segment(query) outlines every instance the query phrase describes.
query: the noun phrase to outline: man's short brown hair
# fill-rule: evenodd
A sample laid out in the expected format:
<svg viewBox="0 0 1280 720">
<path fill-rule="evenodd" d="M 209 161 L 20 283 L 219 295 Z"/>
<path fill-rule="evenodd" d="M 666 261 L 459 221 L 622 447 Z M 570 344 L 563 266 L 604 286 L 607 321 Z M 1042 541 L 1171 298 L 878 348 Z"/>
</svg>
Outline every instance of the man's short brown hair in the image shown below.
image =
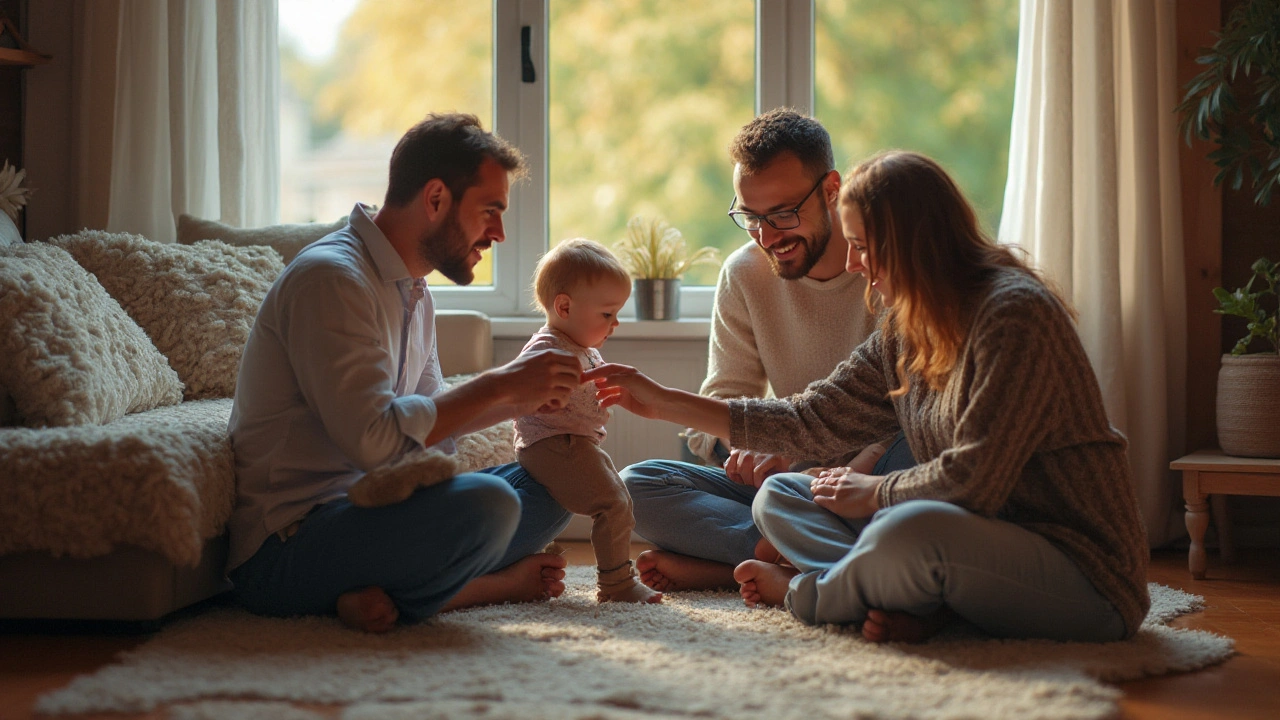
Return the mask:
<svg viewBox="0 0 1280 720">
<path fill-rule="evenodd" d="M 466 190 L 476 184 L 480 165 L 486 159 L 491 159 L 518 177 L 525 172 L 525 160 L 519 150 L 495 134 L 484 130 L 475 115 L 459 113 L 437 114 L 433 113 L 410 129 L 398 142 L 391 156 L 389 182 L 385 200 L 386 206 L 401 207 L 411 202 L 430 180 L 438 178 L 448 187 L 456 204 Z"/>
<path fill-rule="evenodd" d="M 758 116 L 741 129 L 728 146 L 733 161 L 740 166 L 742 175 L 751 175 L 761 170 L 781 154 L 788 152 L 794 154 L 815 178 L 835 168 L 833 152 L 829 133 L 817 120 L 789 108 L 776 108 Z"/>
</svg>

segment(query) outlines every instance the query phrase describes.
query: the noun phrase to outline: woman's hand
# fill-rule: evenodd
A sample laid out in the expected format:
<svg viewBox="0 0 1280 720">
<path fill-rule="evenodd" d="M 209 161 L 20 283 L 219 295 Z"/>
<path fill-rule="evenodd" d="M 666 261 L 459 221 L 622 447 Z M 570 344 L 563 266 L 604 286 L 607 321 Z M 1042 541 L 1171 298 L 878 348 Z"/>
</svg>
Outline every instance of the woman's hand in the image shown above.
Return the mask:
<svg viewBox="0 0 1280 720">
<path fill-rule="evenodd" d="M 654 381 L 633 367 L 612 363 L 605 363 L 582 374 L 582 380 L 595 382 L 596 388 L 596 397 L 602 407 L 606 408 L 617 405 L 639 416 L 652 419 L 665 419 L 660 413 L 660 406 L 669 389 Z"/>
<path fill-rule="evenodd" d="M 702 396 L 682 390 L 665 387 L 629 366 L 608 363 L 582 373 L 582 381 L 596 383 L 596 396 L 602 407 L 619 406 L 641 417 L 670 421 L 718 437 L 728 437 L 730 416 L 728 403 L 720 399 Z"/>
<path fill-rule="evenodd" d="M 861 474 L 846 467 L 838 467 L 823 470 L 811 481 L 810 486 L 815 504 L 841 517 L 852 519 L 870 517 L 879 509 L 877 490 L 884 477 Z"/>
<path fill-rule="evenodd" d="M 787 471 L 791 463 L 790 459 L 780 455 L 760 453 L 734 448 L 723 466 L 729 479 L 733 482 L 754 487 L 758 489 L 768 477 L 774 474 Z"/>
</svg>

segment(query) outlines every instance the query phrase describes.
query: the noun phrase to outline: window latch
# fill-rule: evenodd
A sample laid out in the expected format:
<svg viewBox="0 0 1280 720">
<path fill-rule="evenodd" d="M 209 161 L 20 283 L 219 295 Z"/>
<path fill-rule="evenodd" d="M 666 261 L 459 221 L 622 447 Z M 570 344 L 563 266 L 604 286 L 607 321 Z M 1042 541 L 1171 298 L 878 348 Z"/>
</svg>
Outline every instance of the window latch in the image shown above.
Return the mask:
<svg viewBox="0 0 1280 720">
<path fill-rule="evenodd" d="M 534 83 L 536 80 L 536 70 L 531 55 L 531 26 L 526 25 L 521 27 L 522 83 Z"/>
</svg>

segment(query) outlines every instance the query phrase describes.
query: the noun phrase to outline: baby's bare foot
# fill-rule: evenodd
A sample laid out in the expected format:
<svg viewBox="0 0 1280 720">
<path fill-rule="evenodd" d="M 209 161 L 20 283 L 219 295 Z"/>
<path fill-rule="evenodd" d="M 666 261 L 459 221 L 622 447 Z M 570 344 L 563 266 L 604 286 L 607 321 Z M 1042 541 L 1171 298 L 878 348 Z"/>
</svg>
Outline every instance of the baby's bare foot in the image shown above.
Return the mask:
<svg viewBox="0 0 1280 720">
<path fill-rule="evenodd" d="M 740 593 L 748 607 L 767 606 L 778 607 L 782 606 L 789 587 L 790 579 L 800 572 L 795 568 L 756 560 L 748 560 L 738 565 L 734 571 L 734 577 L 740 586 Z"/>
<path fill-rule="evenodd" d="M 564 592 L 564 568 L 567 563 L 564 557 L 547 553 L 539 553 L 527 556 L 505 568 L 473 580 L 469 583 L 442 608 L 441 612 L 476 606 L 511 602 L 515 603 L 540 601 L 558 597 Z"/>
<path fill-rule="evenodd" d="M 597 599 L 600 602 L 661 603 L 663 598 L 662 593 L 653 590 L 634 579 L 628 583 L 623 583 L 620 587 L 616 587 L 609 590 L 602 589 L 598 590 Z"/>
<path fill-rule="evenodd" d="M 641 581 L 647 586 L 660 592 L 729 589 L 736 585 L 733 576 L 733 567 L 727 564 L 660 550 L 646 550 L 636 558 L 635 567 Z"/>
<path fill-rule="evenodd" d="M 875 609 L 870 609 L 862 627 L 862 634 L 868 641 L 877 643 L 890 642 L 921 643 L 931 637 L 941 630 L 954 615 L 949 609 L 944 608 L 930 615 L 922 617 L 903 612 L 892 612 Z"/>
<path fill-rule="evenodd" d="M 338 598 L 336 608 L 339 619 L 347 626 L 360 631 L 372 633 L 386 633 L 393 628 L 398 618 L 398 610 L 394 603 L 381 587 L 371 586 L 361 590 L 344 593 Z"/>
</svg>

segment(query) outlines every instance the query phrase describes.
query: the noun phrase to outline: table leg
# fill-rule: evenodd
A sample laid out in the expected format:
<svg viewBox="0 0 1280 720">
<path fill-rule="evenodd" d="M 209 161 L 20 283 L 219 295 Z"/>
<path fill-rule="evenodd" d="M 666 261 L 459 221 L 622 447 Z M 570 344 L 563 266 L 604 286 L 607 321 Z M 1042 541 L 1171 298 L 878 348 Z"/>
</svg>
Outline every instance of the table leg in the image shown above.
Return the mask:
<svg viewBox="0 0 1280 720">
<path fill-rule="evenodd" d="M 1183 470 L 1183 488 L 1186 511 L 1185 522 L 1190 536 L 1189 561 L 1189 568 L 1193 578 L 1202 580 L 1205 576 L 1206 561 L 1204 545 L 1204 537 L 1208 527 L 1209 519 L 1207 496 L 1199 491 L 1198 471 Z"/>
<path fill-rule="evenodd" d="M 1234 562 L 1235 558 L 1234 545 L 1232 539 L 1228 507 L 1228 496 L 1220 494 L 1215 494 L 1208 497 L 1212 513 L 1212 521 L 1217 531 L 1218 543 L 1221 558 L 1224 563 Z"/>
</svg>

